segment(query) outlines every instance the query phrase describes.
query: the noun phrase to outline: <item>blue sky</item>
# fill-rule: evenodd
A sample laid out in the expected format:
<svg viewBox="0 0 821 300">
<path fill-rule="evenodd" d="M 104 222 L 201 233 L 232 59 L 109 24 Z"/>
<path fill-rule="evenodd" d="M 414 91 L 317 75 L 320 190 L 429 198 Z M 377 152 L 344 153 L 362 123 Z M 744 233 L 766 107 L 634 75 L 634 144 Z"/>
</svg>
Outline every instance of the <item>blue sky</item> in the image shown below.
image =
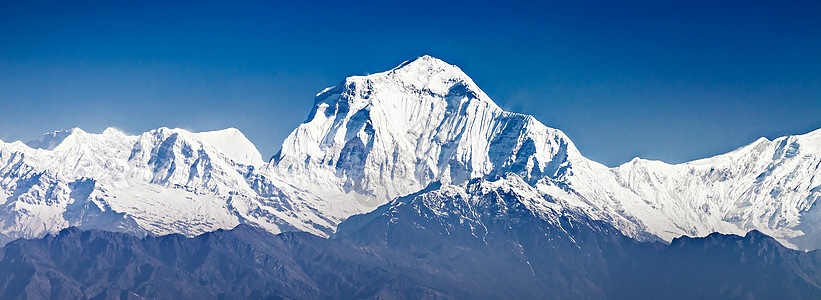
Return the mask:
<svg viewBox="0 0 821 300">
<path fill-rule="evenodd" d="M 46 131 L 77 127 L 96 133 L 111 125 L 134 135 L 161 126 L 186 128 L 197 131 L 236 127 L 243 131 L 266 157 L 276 152 L 285 136 L 308 115 L 315 93 L 350 76 L 384 71 L 408 59 L 429 54 L 459 66 L 503 108 L 533 115 L 546 124 L 565 131 L 587 157 L 612 166 L 637 156 L 676 163 L 726 152 L 764 136 L 769 138 L 821 129 L 821 4 L 810 2 L 707 1 L 634 1 L 490 2 L 458 1 L 281 3 L 277 1 L 194 2 L 150 1 L 49 2 L 0 0 L 0 140 L 31 139 Z"/>
</svg>

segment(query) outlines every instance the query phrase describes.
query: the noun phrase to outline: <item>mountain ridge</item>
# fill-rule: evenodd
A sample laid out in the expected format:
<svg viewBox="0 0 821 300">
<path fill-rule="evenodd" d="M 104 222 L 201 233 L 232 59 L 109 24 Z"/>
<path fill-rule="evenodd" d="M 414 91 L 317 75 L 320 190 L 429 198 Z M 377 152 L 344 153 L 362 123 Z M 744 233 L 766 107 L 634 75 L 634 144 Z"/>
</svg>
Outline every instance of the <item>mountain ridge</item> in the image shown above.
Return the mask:
<svg viewBox="0 0 821 300">
<path fill-rule="evenodd" d="M 0 211 L 8 240 L 17 237 L 35 237 L 74 224 L 144 234 L 182 233 L 189 236 L 242 223 L 257 225 L 272 232 L 303 231 L 326 237 L 333 235 L 339 223 L 351 216 L 366 213 L 399 197 L 415 193 L 437 182 L 450 189 L 465 189 L 474 178 L 500 178 L 529 185 L 525 196 L 540 205 L 556 205 L 563 211 L 572 210 L 613 225 L 626 235 L 639 240 L 671 240 L 682 235 L 703 236 L 713 232 L 742 233 L 756 228 L 793 248 L 810 249 L 821 247 L 821 214 L 814 204 L 821 197 L 819 161 L 821 152 L 821 129 L 802 135 L 760 140 L 726 154 L 676 165 L 639 159 L 611 168 L 585 158 L 562 131 L 546 126 L 531 116 L 502 110 L 461 69 L 428 55 L 380 73 L 351 77 L 318 93 L 308 117 L 287 137 L 278 153 L 265 163 L 258 150 L 238 129 L 229 129 L 198 134 L 179 129 L 160 128 L 132 137 L 110 127 L 98 135 L 75 129 L 32 142 L 39 150 L 18 142 L 0 144 L 0 187 L 4 191 Z"/>
<path fill-rule="evenodd" d="M 390 207 L 371 214 L 372 222 L 344 237 L 325 239 L 302 232 L 271 234 L 266 230 L 242 224 L 231 230 L 219 230 L 188 238 L 178 234 L 138 238 L 128 234 L 71 227 L 38 239 L 15 241 L 0 249 L 0 298 L 33 297 L 59 299 L 96 298 L 168 298 L 191 299 L 214 298 L 292 298 L 315 299 L 343 298 L 436 299 L 482 298 L 629 299 L 766 299 L 786 297 L 792 299 L 814 299 L 821 290 L 819 251 L 804 252 L 787 249 L 770 237 L 754 231 L 743 236 L 715 234 L 699 238 L 684 237 L 675 239 L 672 244 L 640 243 L 621 235 L 607 223 L 562 221 L 565 231 L 524 214 L 517 218 L 492 218 L 493 210 L 485 210 L 489 229 L 483 239 L 474 236 L 468 227 L 459 228 L 436 222 L 428 223 L 424 212 L 402 205 L 385 204 Z M 383 240 L 377 233 L 385 230 L 395 233 Z M 502 202 L 515 206 L 515 198 L 504 198 Z"/>
</svg>

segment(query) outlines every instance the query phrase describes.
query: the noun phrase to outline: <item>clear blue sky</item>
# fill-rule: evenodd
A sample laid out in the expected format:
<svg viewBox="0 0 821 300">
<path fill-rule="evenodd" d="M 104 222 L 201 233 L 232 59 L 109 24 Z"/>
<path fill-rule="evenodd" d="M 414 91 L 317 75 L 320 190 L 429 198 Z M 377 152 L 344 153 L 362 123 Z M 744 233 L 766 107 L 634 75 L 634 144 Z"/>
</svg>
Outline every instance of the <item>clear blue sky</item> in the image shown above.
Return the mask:
<svg viewBox="0 0 821 300">
<path fill-rule="evenodd" d="M 134 135 L 163 125 L 200 131 L 234 127 L 244 131 L 266 157 L 276 152 L 285 136 L 308 115 L 315 93 L 351 75 L 379 72 L 426 53 L 460 66 L 499 104 L 509 110 L 531 114 L 549 126 L 564 130 L 587 157 L 612 166 L 637 156 L 675 163 L 726 152 L 764 136 L 771 138 L 821 129 L 821 4 L 775 1 L 630 1 L 490 2 L 456 1 L 371 2 L 251 1 L 199 2 L 147 1 L 53 2 L 1 0 L 0 5 L 0 140 L 31 139 L 44 132 L 76 126 L 96 133 L 111 125 Z"/>
</svg>

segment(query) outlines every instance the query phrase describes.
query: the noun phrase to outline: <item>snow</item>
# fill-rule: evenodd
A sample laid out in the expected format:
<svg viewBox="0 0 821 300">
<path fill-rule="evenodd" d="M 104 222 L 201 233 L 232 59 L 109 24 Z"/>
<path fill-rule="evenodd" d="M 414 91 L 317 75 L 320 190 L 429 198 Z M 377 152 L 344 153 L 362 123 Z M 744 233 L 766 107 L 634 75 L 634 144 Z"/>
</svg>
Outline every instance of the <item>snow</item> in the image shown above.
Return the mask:
<svg viewBox="0 0 821 300">
<path fill-rule="evenodd" d="M 802 249 L 815 249 L 821 247 L 821 236 L 807 234 L 809 228 L 819 228 L 818 211 L 814 204 L 818 198 L 821 181 L 815 176 L 820 173 L 821 153 L 817 137 L 821 131 L 815 131 L 804 135 L 782 137 L 770 141 L 763 138 L 729 153 L 709 158 L 676 165 L 642 160 L 633 161 L 614 169 L 615 174 L 623 185 L 642 198 L 652 202 L 659 214 L 670 216 L 672 222 L 683 230 L 672 233 L 699 236 L 705 236 L 713 232 L 732 233 L 742 233 L 755 229 L 775 237 L 786 245 Z"/>
<path fill-rule="evenodd" d="M 552 151 L 560 148 L 562 144 L 571 151 L 577 152 L 570 141 L 560 131 L 548 128 L 530 117 L 503 111 L 458 68 L 426 55 L 386 72 L 365 76 L 350 77 L 341 84 L 318 95 L 313 112 L 285 141 L 279 154 L 268 166 L 269 173 L 298 179 L 297 185 L 341 187 L 341 191 L 373 196 L 372 202 L 363 204 L 372 207 L 397 196 L 414 192 L 435 181 L 460 183 L 468 179 L 498 172 L 516 160 L 509 153 L 504 157 L 492 157 L 499 152 L 517 151 L 531 138 L 534 142 L 538 163 L 545 164 L 551 161 Z M 530 132 L 529 136 L 521 136 L 522 131 Z M 523 160 L 522 165 L 534 164 Z"/>
<path fill-rule="evenodd" d="M 424 56 L 382 73 L 351 77 L 318 93 L 308 118 L 289 135 L 271 161 L 265 163 L 256 147 L 236 128 L 196 133 L 181 129 L 161 128 L 133 136 L 111 127 L 99 135 L 76 129 L 52 132 L 33 142 L 0 142 L 0 230 L 6 241 L 19 237 L 35 237 L 70 226 L 152 234 L 180 233 L 190 236 L 243 223 L 254 224 L 272 232 L 301 231 L 329 237 L 341 221 L 441 181 L 442 188 L 421 199 L 437 214 L 470 217 L 473 211 L 453 212 L 451 205 L 475 210 L 477 203 L 439 203 L 452 195 L 468 202 L 493 190 L 514 195 L 529 210 L 548 221 L 570 211 L 612 224 L 626 235 L 641 240 L 671 240 L 682 235 L 703 236 L 716 232 L 741 234 L 754 228 L 772 236 L 789 246 L 802 249 L 821 249 L 821 212 L 815 204 L 821 197 L 821 130 L 770 140 L 763 138 L 729 153 L 681 164 L 670 164 L 638 158 L 612 169 L 584 157 L 562 131 L 545 126 L 533 117 L 501 110 L 461 69 L 433 57 Z M 470 184 L 472 178 L 486 178 L 480 185 Z"/>
<path fill-rule="evenodd" d="M 807 133 L 803 135 L 795 136 L 798 142 L 801 146 L 802 150 L 811 153 L 821 154 L 821 129 L 818 129 L 811 132 Z"/>
<path fill-rule="evenodd" d="M 25 144 L 32 148 L 41 149 L 52 150 L 58 145 L 75 130 L 81 130 L 77 128 L 69 130 L 60 130 L 45 134 L 38 139 L 28 142 Z"/>
<path fill-rule="evenodd" d="M 4 226 L 0 231 L 10 239 L 18 237 L 35 237 L 70 226 L 78 226 L 141 233 L 151 232 L 155 234 L 178 233 L 193 235 L 221 228 L 231 228 L 238 224 L 239 217 L 228 205 L 232 194 L 253 194 L 244 176 L 250 165 L 261 166 L 263 162 L 256 148 L 236 129 L 192 134 L 186 130 L 162 128 L 144 133 L 138 136 L 130 136 L 111 127 L 99 135 L 76 129 L 48 134 L 32 147 L 19 142 L 0 144 L 0 187 L 6 200 L 0 207 L 0 221 Z"/>
<path fill-rule="evenodd" d="M 248 140 L 242 132 L 235 128 L 229 128 L 224 130 L 196 133 L 192 133 L 193 136 L 203 142 L 211 145 L 219 149 L 224 153 L 232 158 L 235 162 L 246 165 L 259 166 L 265 163 L 255 145 Z"/>
<path fill-rule="evenodd" d="M 358 195 L 360 200 L 352 205 L 366 211 L 393 198 L 420 190 L 432 182 L 459 185 L 472 178 L 513 173 L 539 189 L 540 198 L 550 197 L 565 207 L 582 210 L 596 219 L 607 221 L 634 238 L 671 240 L 682 235 L 703 236 L 713 232 L 742 233 L 754 229 L 773 235 L 786 244 L 806 248 L 820 248 L 821 241 L 802 242 L 801 218 L 812 205 L 814 181 L 808 182 L 818 171 L 813 153 L 818 153 L 820 130 L 801 136 L 770 141 L 763 139 L 727 154 L 680 165 L 637 159 L 617 168 L 609 168 L 584 158 L 561 131 L 547 127 L 531 117 L 503 111 L 458 68 L 425 55 L 386 72 L 349 78 L 317 95 L 315 108 L 309 116 L 285 141 L 279 154 L 265 169 L 272 176 L 294 178 L 293 185 L 305 188 L 321 186 L 324 191 Z M 772 174 L 766 181 L 756 183 L 756 178 L 768 169 Z M 787 179 L 796 180 L 788 189 L 783 186 Z M 773 157 L 781 143 L 782 158 Z M 753 195 L 754 203 L 745 200 Z M 778 164 L 780 159 L 792 162 Z"/>
</svg>

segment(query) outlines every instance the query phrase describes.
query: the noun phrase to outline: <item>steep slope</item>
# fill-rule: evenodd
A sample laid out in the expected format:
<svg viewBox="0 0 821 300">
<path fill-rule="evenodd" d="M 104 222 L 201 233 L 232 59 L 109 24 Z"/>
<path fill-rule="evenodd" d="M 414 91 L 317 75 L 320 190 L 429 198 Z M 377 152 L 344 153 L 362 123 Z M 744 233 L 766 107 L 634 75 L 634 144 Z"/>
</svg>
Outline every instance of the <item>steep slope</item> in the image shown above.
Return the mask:
<svg viewBox="0 0 821 300">
<path fill-rule="evenodd" d="M 305 231 L 327 237 L 344 218 L 362 211 L 361 207 L 352 205 L 348 208 L 326 201 L 310 189 L 300 189 L 275 177 L 261 175 L 258 171 L 264 164 L 256 148 L 241 132 L 232 128 L 218 131 L 195 133 L 180 129 L 159 128 L 133 137 L 110 127 L 99 135 L 76 129 L 51 133 L 26 144 L 18 142 L 0 144 L 0 245 L 19 237 L 32 238 L 56 232 L 69 226 L 127 232 L 138 235 L 179 233 L 190 236 L 223 228 L 232 228 L 240 223 L 253 224 L 275 233 L 286 231 Z"/>
<path fill-rule="evenodd" d="M 280 152 L 274 156 L 267 169 L 276 174 L 286 175 L 312 187 L 322 187 L 332 192 L 353 193 L 367 197 L 362 204 L 374 207 L 395 197 L 414 192 L 435 181 L 459 183 L 474 178 L 513 170 L 523 174 L 529 179 L 544 175 L 555 176 L 560 170 L 567 157 L 580 157 L 579 153 L 567 137 L 559 131 L 545 126 L 529 116 L 506 112 L 500 108 L 457 67 L 427 55 L 385 72 L 366 76 L 349 77 L 345 81 L 318 94 L 312 111 L 307 119 L 285 141 Z"/>
<path fill-rule="evenodd" d="M 386 72 L 348 78 L 337 86 L 326 89 L 317 95 L 314 107 L 307 120 L 286 139 L 281 149 L 261 173 L 266 178 L 276 178 L 302 190 L 310 190 L 345 213 L 331 213 L 338 219 L 369 211 L 393 198 L 415 192 L 433 182 L 460 184 L 472 179 L 509 173 L 517 174 L 540 191 L 540 196 L 547 195 L 578 207 L 597 219 L 610 222 L 632 237 L 644 240 L 662 238 L 668 240 L 685 233 L 663 215 L 655 214 L 653 207 L 630 190 L 623 188 L 607 167 L 584 158 L 563 132 L 544 125 L 530 116 L 503 111 L 457 67 L 430 56 L 423 56 Z"/>
<path fill-rule="evenodd" d="M 592 218 L 610 223 L 627 235 L 640 240 L 671 240 L 682 235 L 703 236 L 713 232 L 738 233 L 759 229 L 790 245 L 806 249 L 821 247 L 815 211 L 810 211 L 818 196 L 818 144 L 817 132 L 796 140 L 788 137 L 769 142 L 766 150 L 729 154 L 706 160 L 668 167 L 661 163 L 640 160 L 612 169 L 585 158 L 562 132 L 545 126 L 530 116 L 503 111 L 458 68 L 435 58 L 424 56 L 386 72 L 349 78 L 317 95 L 314 107 L 307 120 L 288 137 L 280 150 L 262 172 L 266 177 L 279 178 L 299 189 L 312 191 L 333 205 L 349 212 L 366 212 L 393 198 L 415 192 L 433 182 L 460 184 L 474 178 L 504 176 L 507 172 L 516 174 L 538 190 L 538 197 L 549 197 L 583 212 Z M 332 213 L 340 220 L 346 213 Z"/>
<path fill-rule="evenodd" d="M 353 215 L 366 213 L 396 198 L 417 192 L 435 182 L 455 187 L 477 178 L 522 181 L 530 188 L 522 196 L 537 202 L 547 198 L 556 206 L 611 225 L 633 239 L 670 241 L 683 235 L 702 236 L 715 232 L 740 234 L 756 228 L 795 248 L 814 249 L 821 247 L 818 210 L 814 206 L 820 195 L 821 131 L 769 141 L 765 139 L 726 155 L 674 166 L 640 159 L 612 169 L 585 158 L 563 132 L 546 126 L 530 116 L 503 111 L 460 68 L 426 55 L 381 73 L 350 77 L 318 94 L 307 120 L 295 129 L 268 163 L 263 163 L 256 148 L 236 129 L 199 133 L 163 128 L 132 137 L 110 128 L 101 134 L 89 134 L 78 129 L 51 133 L 27 144 L 0 142 L 0 234 L 0 243 L 19 237 L 35 237 L 70 226 L 130 232 L 140 235 L 178 233 L 193 235 L 246 222 L 273 232 L 302 231 L 325 237 L 332 235 L 340 222 Z"/>
<path fill-rule="evenodd" d="M 393 198 L 415 192 L 434 182 L 459 184 L 475 178 L 513 173 L 539 188 L 541 192 L 583 208 L 599 219 L 611 221 L 631 236 L 642 239 L 653 238 L 647 234 L 645 222 L 669 224 L 648 213 L 652 211 L 646 203 L 619 185 L 608 168 L 583 157 L 563 132 L 544 125 L 530 116 L 503 111 L 457 67 L 430 56 L 423 56 L 386 72 L 348 78 L 338 85 L 327 89 L 317 95 L 314 107 L 307 120 L 288 136 L 281 149 L 261 172 L 264 178 L 276 178 L 302 190 L 310 190 L 345 213 L 335 213 L 338 219 L 369 211 Z"/>
<path fill-rule="evenodd" d="M 549 128 L 529 116 L 503 111 L 459 68 L 427 55 L 382 73 L 351 77 L 317 95 L 315 106 L 308 119 L 291 134 L 269 164 L 259 167 L 259 153 L 236 129 L 201 134 L 162 128 L 133 138 L 111 129 L 98 136 L 77 130 L 49 134 L 27 146 L 21 143 L 3 144 L 3 157 L 6 235 L 10 238 L 38 236 L 70 226 L 155 234 L 180 233 L 190 235 L 243 223 L 256 224 L 273 232 L 300 230 L 324 236 L 332 234 L 339 222 L 352 215 L 367 212 L 396 197 L 418 191 L 432 182 L 460 184 L 474 178 L 515 173 L 544 193 L 561 194 L 556 198 L 582 206 L 598 219 L 607 219 L 638 239 L 647 237 L 642 223 L 631 220 L 624 203 L 612 199 L 586 198 L 575 190 L 591 190 L 607 196 L 613 192 L 600 189 L 596 173 L 608 173 L 607 167 L 585 159 L 561 131 Z M 636 200 L 633 206 L 644 204 Z"/>
<path fill-rule="evenodd" d="M 790 246 L 805 249 L 816 249 L 821 247 L 821 211 L 816 206 L 821 194 L 821 129 L 804 135 L 781 137 L 772 141 L 762 138 L 751 144 L 729 153 L 687 163 L 672 165 L 661 162 L 636 159 L 614 169 L 619 182 L 659 209 L 657 213 L 673 216 L 672 220 L 690 236 L 703 236 L 716 231 L 736 234 L 756 229 L 773 236 Z"/>
<path fill-rule="evenodd" d="M 156 234 L 181 233 L 192 235 L 220 228 L 230 228 L 238 224 L 238 216 L 224 199 L 236 194 L 253 194 L 243 174 L 253 167 L 242 163 L 260 163 L 261 159 L 254 147 L 240 147 L 251 145 L 236 129 L 196 134 L 182 130 L 162 128 L 136 136 L 129 136 L 110 128 L 99 134 L 91 134 L 78 129 L 50 134 L 36 142 L 29 143 L 33 148 L 20 142 L 0 143 L 0 187 L 6 193 L 0 193 L 0 220 L 6 240 L 21 237 L 35 237 L 70 226 L 131 232 L 137 234 L 152 233 Z M 214 140 L 223 141 L 236 147 L 226 152 L 208 142 Z"/>
</svg>

